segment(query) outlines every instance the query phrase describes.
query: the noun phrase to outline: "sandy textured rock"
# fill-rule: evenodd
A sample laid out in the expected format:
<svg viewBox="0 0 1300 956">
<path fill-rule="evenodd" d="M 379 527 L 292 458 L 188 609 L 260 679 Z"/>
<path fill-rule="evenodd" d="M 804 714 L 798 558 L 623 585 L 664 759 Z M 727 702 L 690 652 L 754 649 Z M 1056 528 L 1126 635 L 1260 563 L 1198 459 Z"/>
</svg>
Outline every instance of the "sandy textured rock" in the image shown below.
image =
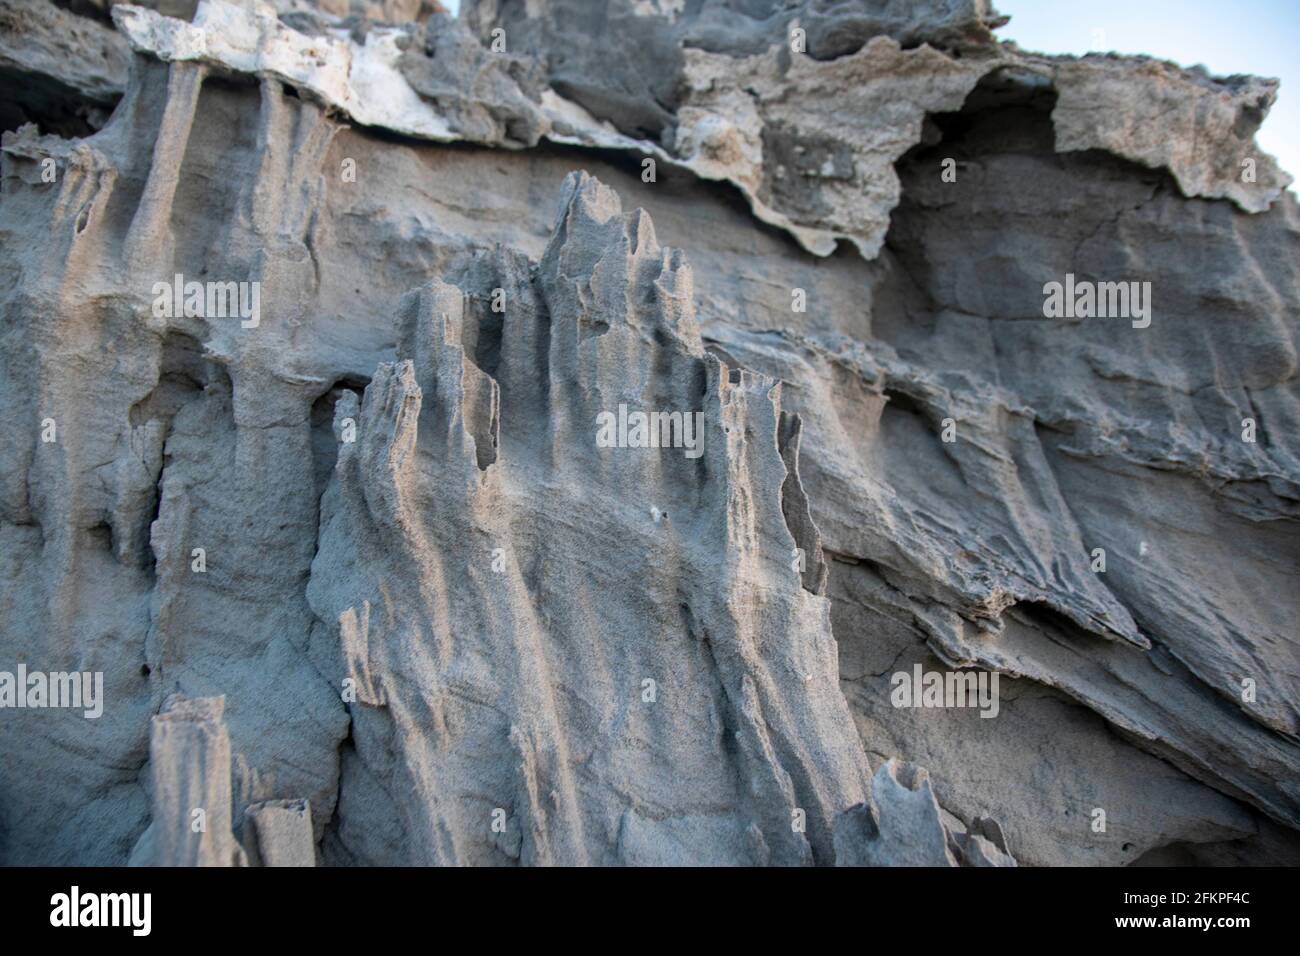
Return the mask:
<svg viewBox="0 0 1300 956">
<path fill-rule="evenodd" d="M 1217 79 L 1140 58 L 1040 58 L 994 43 L 989 28 L 1002 22 L 985 3 L 947 0 L 931 9 L 843 5 L 828 12 L 780 9 L 760 19 L 712 5 L 687 18 L 676 8 L 614 0 L 607 9 L 566 3 L 544 8 L 468 4 L 464 18 L 489 48 L 478 47 L 465 25 L 439 14 L 423 24 L 350 30 L 349 22 L 314 13 L 304 22 L 257 0 L 211 0 L 201 5 L 192 24 L 124 4 L 112 13 L 135 48 L 169 61 L 193 61 L 223 70 L 276 76 L 362 123 L 432 140 L 532 146 L 540 139 L 630 152 L 739 187 L 760 220 L 788 230 L 811 252 L 828 256 L 844 238 L 870 259 L 877 255 L 900 193 L 892 164 L 922 139 L 925 114 L 956 111 L 979 81 L 998 70 L 1019 70 L 1061 89 L 1058 149 L 1102 148 L 1147 165 L 1169 167 L 1187 196 L 1229 197 L 1251 212 L 1265 210 L 1290 180 L 1253 144 L 1253 134 L 1274 99 L 1275 85 L 1250 78 Z M 797 48 L 791 34 L 803 14 L 814 26 Z M 721 22 L 748 24 L 725 42 L 716 27 Z M 1257 163 L 1253 182 L 1243 182 L 1240 160 L 1249 157 Z M 1102 113 L 1087 107 L 1099 99 L 1112 107 Z M 842 124 L 845 112 L 863 118 L 861 123 Z"/>
<path fill-rule="evenodd" d="M 899 187 L 892 165 L 920 140 L 926 113 L 957 111 L 989 65 L 976 58 L 956 60 L 928 46 L 906 51 L 888 37 L 877 37 L 856 53 L 827 62 L 791 55 L 783 46 L 745 59 L 693 51 L 686 53 L 684 72 L 689 95 L 678 113 L 677 148 L 692 168 L 706 178 L 729 180 L 742 187 L 760 219 L 789 229 L 808 250 L 823 255 L 831 254 L 839 237 L 849 237 L 867 259 L 875 257 L 888 229 L 890 213 L 899 200 Z M 881 120 L 846 127 L 837 118 L 844 110 Z"/>
<path fill-rule="evenodd" d="M 275 0 L 276 9 L 281 13 L 290 13 L 296 10 L 319 11 L 338 17 L 358 16 L 386 23 L 424 22 L 434 15 L 447 12 L 443 4 L 435 0 L 318 0 Z"/>
<path fill-rule="evenodd" d="M 252 864 L 273 867 L 311 867 L 315 865 L 315 849 L 309 801 L 304 800 L 278 800 L 259 802 L 246 809 L 245 828 L 252 831 L 247 843 Z"/>
<path fill-rule="evenodd" d="M 536 6 L 467 0 L 465 17 L 486 41 L 495 29 L 544 62 L 554 89 L 633 138 L 661 143 L 672 157 L 703 177 L 738 185 L 760 220 L 789 230 L 808 251 L 828 256 L 844 238 L 868 258 L 876 257 L 900 195 L 892 164 L 922 139 L 925 114 L 957 110 L 979 81 L 1010 70 L 1061 91 L 1055 119 L 1058 150 L 1102 149 L 1154 168 L 1169 168 L 1186 196 L 1228 197 L 1250 213 L 1267 209 L 1291 180 L 1254 144 L 1253 135 L 1275 99 L 1276 82 L 1248 77 L 1220 78 L 1142 57 L 1039 57 L 994 42 L 991 30 L 1005 22 L 988 3 L 954 0 L 920 3 L 782 3 L 681 5 L 618 0 L 595 6 L 572 0 Z M 1251 180 L 1244 181 L 1241 160 L 1255 161 Z"/>
<path fill-rule="evenodd" d="M 152 822 L 132 854 L 132 865 L 225 867 L 243 864 L 243 853 L 232 833 L 231 762 L 230 740 L 224 725 L 224 697 L 189 699 L 172 694 L 151 722 L 150 751 Z"/>
<path fill-rule="evenodd" d="M 847 866 L 957 866 L 957 860 L 949 849 L 950 837 L 940 817 L 940 810 L 926 773 L 912 765 L 891 760 L 881 766 L 873 779 L 876 811 L 864 805 L 848 809 L 836 820 L 835 845 L 837 864 Z"/>
<path fill-rule="evenodd" d="M 1007 850 L 1005 838 L 996 822 L 977 816 L 968 831 L 957 819 L 950 828 L 936 799 L 926 770 L 892 758 L 881 765 L 873 779 L 874 808 L 865 804 L 849 808 L 836 819 L 834 832 L 836 864 L 843 866 L 955 867 L 961 865 L 982 867 L 1017 866 L 1016 862 Z"/>
<path fill-rule="evenodd" d="M 124 38 L 104 22 L 70 14 L 47 0 L 0 0 L 0 123 L 8 130 L 39 117 L 49 130 L 77 136 L 101 126 L 124 89 L 130 53 Z"/>
<path fill-rule="evenodd" d="M 168 60 L 192 60 L 229 70 L 278 76 L 362 123 L 432 140 L 534 145 L 539 138 L 630 151 L 739 186 L 759 219 L 790 231 L 810 252 L 829 254 L 839 239 L 851 240 L 868 258 L 876 255 L 899 193 L 890 165 L 921 138 L 924 113 L 955 109 L 978 81 L 996 70 L 1015 68 L 1062 91 L 1055 119 L 1058 150 L 1100 148 L 1153 167 L 1167 167 L 1188 196 L 1227 197 L 1253 213 L 1267 208 L 1291 180 L 1252 140 L 1275 97 L 1277 82 L 1245 77 L 1219 79 L 1149 59 L 1128 57 L 1042 58 L 993 43 L 990 29 L 1004 21 L 985 4 L 963 0 L 923 5 L 774 7 L 765 15 L 710 4 L 686 16 L 683 8 L 616 0 L 605 11 L 567 2 L 544 8 L 498 8 L 494 2 L 468 4 L 464 19 L 485 40 L 506 43 L 503 51 L 481 49 L 461 24 L 429 7 L 211 0 L 193 12 L 156 5 L 111 7 L 132 45 Z M 114 45 L 108 64 L 87 37 L 57 33 L 53 45 L 79 89 L 111 103 L 122 86 L 121 40 L 104 30 Z M 22 25 L 22 74 L 43 71 L 27 48 L 50 27 Z M 44 4 L 35 9 L 75 21 L 77 30 L 104 29 Z M 837 118 L 846 108 L 872 122 L 846 128 Z M 801 52 L 792 52 L 791 30 L 805 29 Z M 399 25 L 361 28 L 367 17 Z M 30 93 L 47 112 L 49 94 Z M 1248 180 L 1241 167 L 1246 159 L 1255 165 Z"/>
<path fill-rule="evenodd" d="M 1239 166 L 1274 92 L 1270 81 L 1213 78 L 1140 58 L 1037 56 L 991 40 L 999 18 L 982 3 L 738 5 L 611 2 L 602 32 L 566 33 L 582 4 L 469 5 L 463 24 L 407 6 L 208 3 L 190 22 L 119 4 L 113 15 L 134 48 L 122 98 L 102 129 L 36 107 L 7 121 L 0 161 L 0 448 L 0 668 L 103 673 L 103 715 L 66 708 L 0 709 L 0 862 L 26 864 L 961 864 L 966 866 L 1300 861 L 1300 692 L 1293 581 L 1300 562 L 1297 204 L 1264 156 L 1252 185 Z M 1045 318 L 1044 285 L 1069 273 L 1084 281 L 1150 280 L 1152 320 Z M 954 706 L 899 706 L 891 684 L 914 669 L 1000 677 L 997 717 Z M 699 449 L 605 447 L 598 423 L 620 409 L 700 414 Z M 184 282 L 259 283 L 256 317 L 159 308 L 178 275 Z M 84 74 L 88 43 L 67 46 L 66 80 Z M 789 53 L 789 30 L 806 22 L 808 54 Z M 190 837 L 185 817 L 201 802 L 210 828 Z M 68 82 L 73 114 L 97 94 Z"/>
<path fill-rule="evenodd" d="M 344 765 L 344 788 L 354 773 L 363 792 L 384 788 L 393 800 L 341 805 L 341 841 L 358 861 L 377 862 L 399 845 L 410 863 L 806 863 L 830 858 L 830 823 L 839 808 L 867 796 L 867 766 L 838 687 L 827 601 L 806 591 L 784 557 L 795 547 L 781 508 L 787 473 L 778 449 L 779 389 L 773 382 L 728 369 L 703 352 L 694 321 L 691 272 L 680 253 L 661 247 L 644 212 L 624 214 L 615 193 L 584 175 L 568 178 L 555 230 L 535 276 L 514 257 L 494 257 L 471 269 L 461 288 L 436 279 L 405 297 L 397 311 L 398 363 L 380 364 L 357 412 L 350 400 L 335 409 L 335 427 L 356 414 L 358 439 L 343 447 L 323 503 L 322 536 L 307 595 L 325 628 L 313 634 L 313 647 L 340 648 L 352 665 L 320 662 L 322 671 L 338 668 L 364 689 L 354 713 L 355 764 Z M 593 448 L 591 422 L 623 405 L 698 410 L 704 427 L 702 456 Z M 477 308 L 495 286 L 508 290 L 504 317 L 491 345 Z M 791 825 L 796 810 L 807 818 L 806 832 Z M 632 562 L 614 560 L 629 549 L 644 556 Z M 633 598 L 608 603 L 610 591 Z M 507 829 L 490 826 L 499 811 Z"/>
<path fill-rule="evenodd" d="M 1061 94 L 1052 116 L 1058 151 L 1103 149 L 1153 168 L 1167 168 L 1185 196 L 1228 198 L 1250 213 L 1267 209 L 1294 179 L 1254 145 L 1254 135 L 1277 97 L 1278 81 L 1247 76 L 1213 78 L 1202 69 L 1184 70 L 1168 62 L 1115 57 L 1089 57 L 1079 60 L 1066 59 L 1055 62 L 1051 78 Z M 1249 180 L 1242 165 L 1248 161 Z"/>
</svg>

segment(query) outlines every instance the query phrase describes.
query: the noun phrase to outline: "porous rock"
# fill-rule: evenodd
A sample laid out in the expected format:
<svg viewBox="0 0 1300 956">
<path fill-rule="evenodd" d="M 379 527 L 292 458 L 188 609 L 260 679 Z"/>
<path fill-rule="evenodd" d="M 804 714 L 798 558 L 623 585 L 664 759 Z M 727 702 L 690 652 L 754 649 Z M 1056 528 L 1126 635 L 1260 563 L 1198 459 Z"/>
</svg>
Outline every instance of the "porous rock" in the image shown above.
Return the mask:
<svg viewBox="0 0 1300 956">
<path fill-rule="evenodd" d="M 0 669 L 101 674 L 103 714 L 43 706 L 0 709 L 0 862 L 24 864 L 731 864 L 958 865 L 1291 862 L 1300 860 L 1300 724 L 1293 578 L 1300 561 L 1297 209 L 1286 175 L 1252 143 L 1277 86 L 1130 56 L 1042 57 L 994 39 L 1003 20 L 987 3 L 631 3 L 469 4 L 458 21 L 423 3 L 200 2 L 190 15 L 163 5 L 0 3 L 0 63 L 16 77 L 0 158 L 0 469 Z M 1151 319 L 1048 317 L 1045 284 L 1149 280 Z M 599 422 L 630 412 L 675 412 L 699 426 L 695 447 L 609 447 Z M 917 672 L 997 676 L 996 711 L 897 696 L 897 680 Z M 235 315 L 184 306 L 192 282 L 245 287 L 258 307 Z"/>
</svg>

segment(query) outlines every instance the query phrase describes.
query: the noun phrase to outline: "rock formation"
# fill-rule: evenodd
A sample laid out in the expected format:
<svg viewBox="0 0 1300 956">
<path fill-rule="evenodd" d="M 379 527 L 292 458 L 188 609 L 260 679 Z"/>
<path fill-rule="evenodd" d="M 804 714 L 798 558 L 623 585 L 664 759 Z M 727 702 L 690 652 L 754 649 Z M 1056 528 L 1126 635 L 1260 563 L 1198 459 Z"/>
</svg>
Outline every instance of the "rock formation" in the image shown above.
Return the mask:
<svg viewBox="0 0 1300 956">
<path fill-rule="evenodd" d="M 1286 174 L 1253 144 L 1278 84 L 1136 57 L 1033 55 L 994 35 L 1004 21 L 987 2 L 465 1 L 458 20 L 429 0 L 202 0 L 198 3 L 0 0 L 0 312 L 0 609 L 0 863 L 60 865 L 682 864 L 966 866 L 1300 862 L 1300 667 L 1293 586 L 1300 563 L 1300 395 L 1297 391 L 1300 214 Z M 102 676 L 102 714 L 59 705 L 58 675 Z M 50 675 L 39 697 L 9 674 Z M 1047 307 L 1051 284 L 1069 289 L 1064 313 Z"/>
</svg>

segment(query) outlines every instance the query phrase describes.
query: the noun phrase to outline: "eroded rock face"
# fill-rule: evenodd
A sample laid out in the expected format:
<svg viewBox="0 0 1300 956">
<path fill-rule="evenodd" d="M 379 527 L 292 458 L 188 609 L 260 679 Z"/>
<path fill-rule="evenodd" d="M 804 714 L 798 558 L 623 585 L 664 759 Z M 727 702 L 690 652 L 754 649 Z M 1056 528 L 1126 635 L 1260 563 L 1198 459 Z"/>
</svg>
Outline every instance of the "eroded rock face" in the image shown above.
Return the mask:
<svg viewBox="0 0 1300 956">
<path fill-rule="evenodd" d="M 84 135 L 100 127 L 123 91 L 130 54 L 124 38 L 101 20 L 77 16 L 47 2 L 36 3 L 25 0 L 2 0 L 0 10 L 0 129 L 14 129 L 25 123 L 39 121 L 45 130 L 68 136 Z"/>
<path fill-rule="evenodd" d="M 1005 22 L 984 0 L 935 0 L 926 3 L 712 2 L 697 4 L 619 0 L 594 5 L 575 0 L 536 5 L 477 0 L 466 4 L 465 19 L 484 38 L 504 39 L 544 61 L 553 88 L 632 138 L 660 142 L 671 157 L 704 178 L 728 181 L 741 189 L 759 219 L 786 229 L 809 251 L 826 256 L 845 238 L 869 259 L 877 256 L 900 192 L 892 165 L 922 139 L 925 114 L 956 110 L 981 81 L 1011 72 L 1061 91 L 1054 119 L 1059 151 L 1103 149 L 1145 165 L 1168 168 L 1187 196 L 1227 197 L 1252 213 L 1268 208 L 1292 179 L 1253 145 L 1253 135 L 1276 96 L 1276 81 L 1245 77 L 1219 78 L 1141 57 L 1041 57 L 995 43 L 991 30 Z M 1246 158 L 1253 164 L 1249 183 L 1240 174 Z"/>
<path fill-rule="evenodd" d="M 1285 175 L 1251 143 L 1276 84 L 1247 77 L 1221 80 L 1141 58 L 1032 56 L 992 38 L 1001 18 L 986 4 L 610 4 L 470 4 L 459 22 L 424 4 L 204 3 L 184 19 L 151 9 L 110 4 L 33 11 L 22 30 L 68 18 L 60 55 L 5 65 L 24 77 L 0 157 L 0 393 L 10 413 L 0 425 L 0 691 L 14 671 L 102 675 L 102 714 L 39 703 L 0 710 L 0 862 L 115 865 L 550 864 L 1014 865 L 1297 861 L 1300 808 L 1294 579 L 1297 566 L 1297 208 Z M 1045 284 L 1148 280 L 1147 319 L 1046 317 Z M 984 707 L 926 703 L 924 674 L 985 680 Z M 101 38 L 124 62 L 93 60 Z"/>
<path fill-rule="evenodd" d="M 380 364 L 359 407 L 351 394 L 335 408 L 335 429 L 355 418 L 359 439 L 344 446 L 322 504 L 322 534 L 307 595 L 324 626 L 311 639 L 325 657 L 340 649 L 347 662 L 319 664 L 350 675 L 362 690 L 353 726 L 354 761 L 344 764 L 344 789 L 355 774 L 359 792 L 392 794 L 344 808 L 340 841 L 358 862 L 381 862 L 399 845 L 410 863 L 806 863 L 830 856 L 830 822 L 839 808 L 867 794 L 867 765 L 838 685 L 828 601 L 805 590 L 786 558 L 796 546 L 781 509 L 787 473 L 778 448 L 779 385 L 727 367 L 703 352 L 695 322 L 691 272 L 680 252 L 660 247 L 645 212 L 624 214 L 616 194 L 583 174 L 568 178 L 557 225 L 536 273 L 512 256 L 480 261 L 457 286 L 436 279 L 406 296 L 396 311 L 399 362 Z M 701 455 L 602 451 L 593 445 L 591 422 L 619 407 L 681 409 L 699 421 Z M 490 299 L 492 287 L 506 289 L 507 308 L 491 343 L 473 302 Z M 486 825 L 501 810 L 509 827 L 501 834 Z M 807 816 L 806 833 L 790 826 L 796 810 Z M 610 560 L 623 548 L 637 552 L 636 560 Z"/>
</svg>

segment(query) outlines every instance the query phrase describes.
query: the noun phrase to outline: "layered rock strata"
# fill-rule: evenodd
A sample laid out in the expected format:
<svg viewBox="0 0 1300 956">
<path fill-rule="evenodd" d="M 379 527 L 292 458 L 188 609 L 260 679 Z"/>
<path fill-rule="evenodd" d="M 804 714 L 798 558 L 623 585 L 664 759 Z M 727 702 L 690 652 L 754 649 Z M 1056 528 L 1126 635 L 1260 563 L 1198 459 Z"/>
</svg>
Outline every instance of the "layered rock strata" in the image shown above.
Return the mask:
<svg viewBox="0 0 1300 956">
<path fill-rule="evenodd" d="M 1277 84 L 1128 57 L 1044 58 L 993 38 L 1003 20 L 986 4 L 671 4 L 467 4 L 459 21 L 420 5 L 203 2 L 190 11 L 0 1 L 0 68 L 12 74 L 0 161 L 0 437 L 0 670 L 102 675 L 103 714 L 42 705 L 0 708 L 0 861 L 11 864 L 740 864 L 953 865 L 1295 862 L 1300 858 L 1300 669 L 1291 583 L 1299 566 L 1296 355 L 1299 217 L 1287 175 L 1252 143 Z M 1145 319 L 1047 317 L 1044 289 L 1072 282 L 1148 281 Z M 898 679 L 928 672 L 999 678 L 989 708 L 910 706 Z M 633 423 L 655 412 L 657 447 Z"/>
</svg>

